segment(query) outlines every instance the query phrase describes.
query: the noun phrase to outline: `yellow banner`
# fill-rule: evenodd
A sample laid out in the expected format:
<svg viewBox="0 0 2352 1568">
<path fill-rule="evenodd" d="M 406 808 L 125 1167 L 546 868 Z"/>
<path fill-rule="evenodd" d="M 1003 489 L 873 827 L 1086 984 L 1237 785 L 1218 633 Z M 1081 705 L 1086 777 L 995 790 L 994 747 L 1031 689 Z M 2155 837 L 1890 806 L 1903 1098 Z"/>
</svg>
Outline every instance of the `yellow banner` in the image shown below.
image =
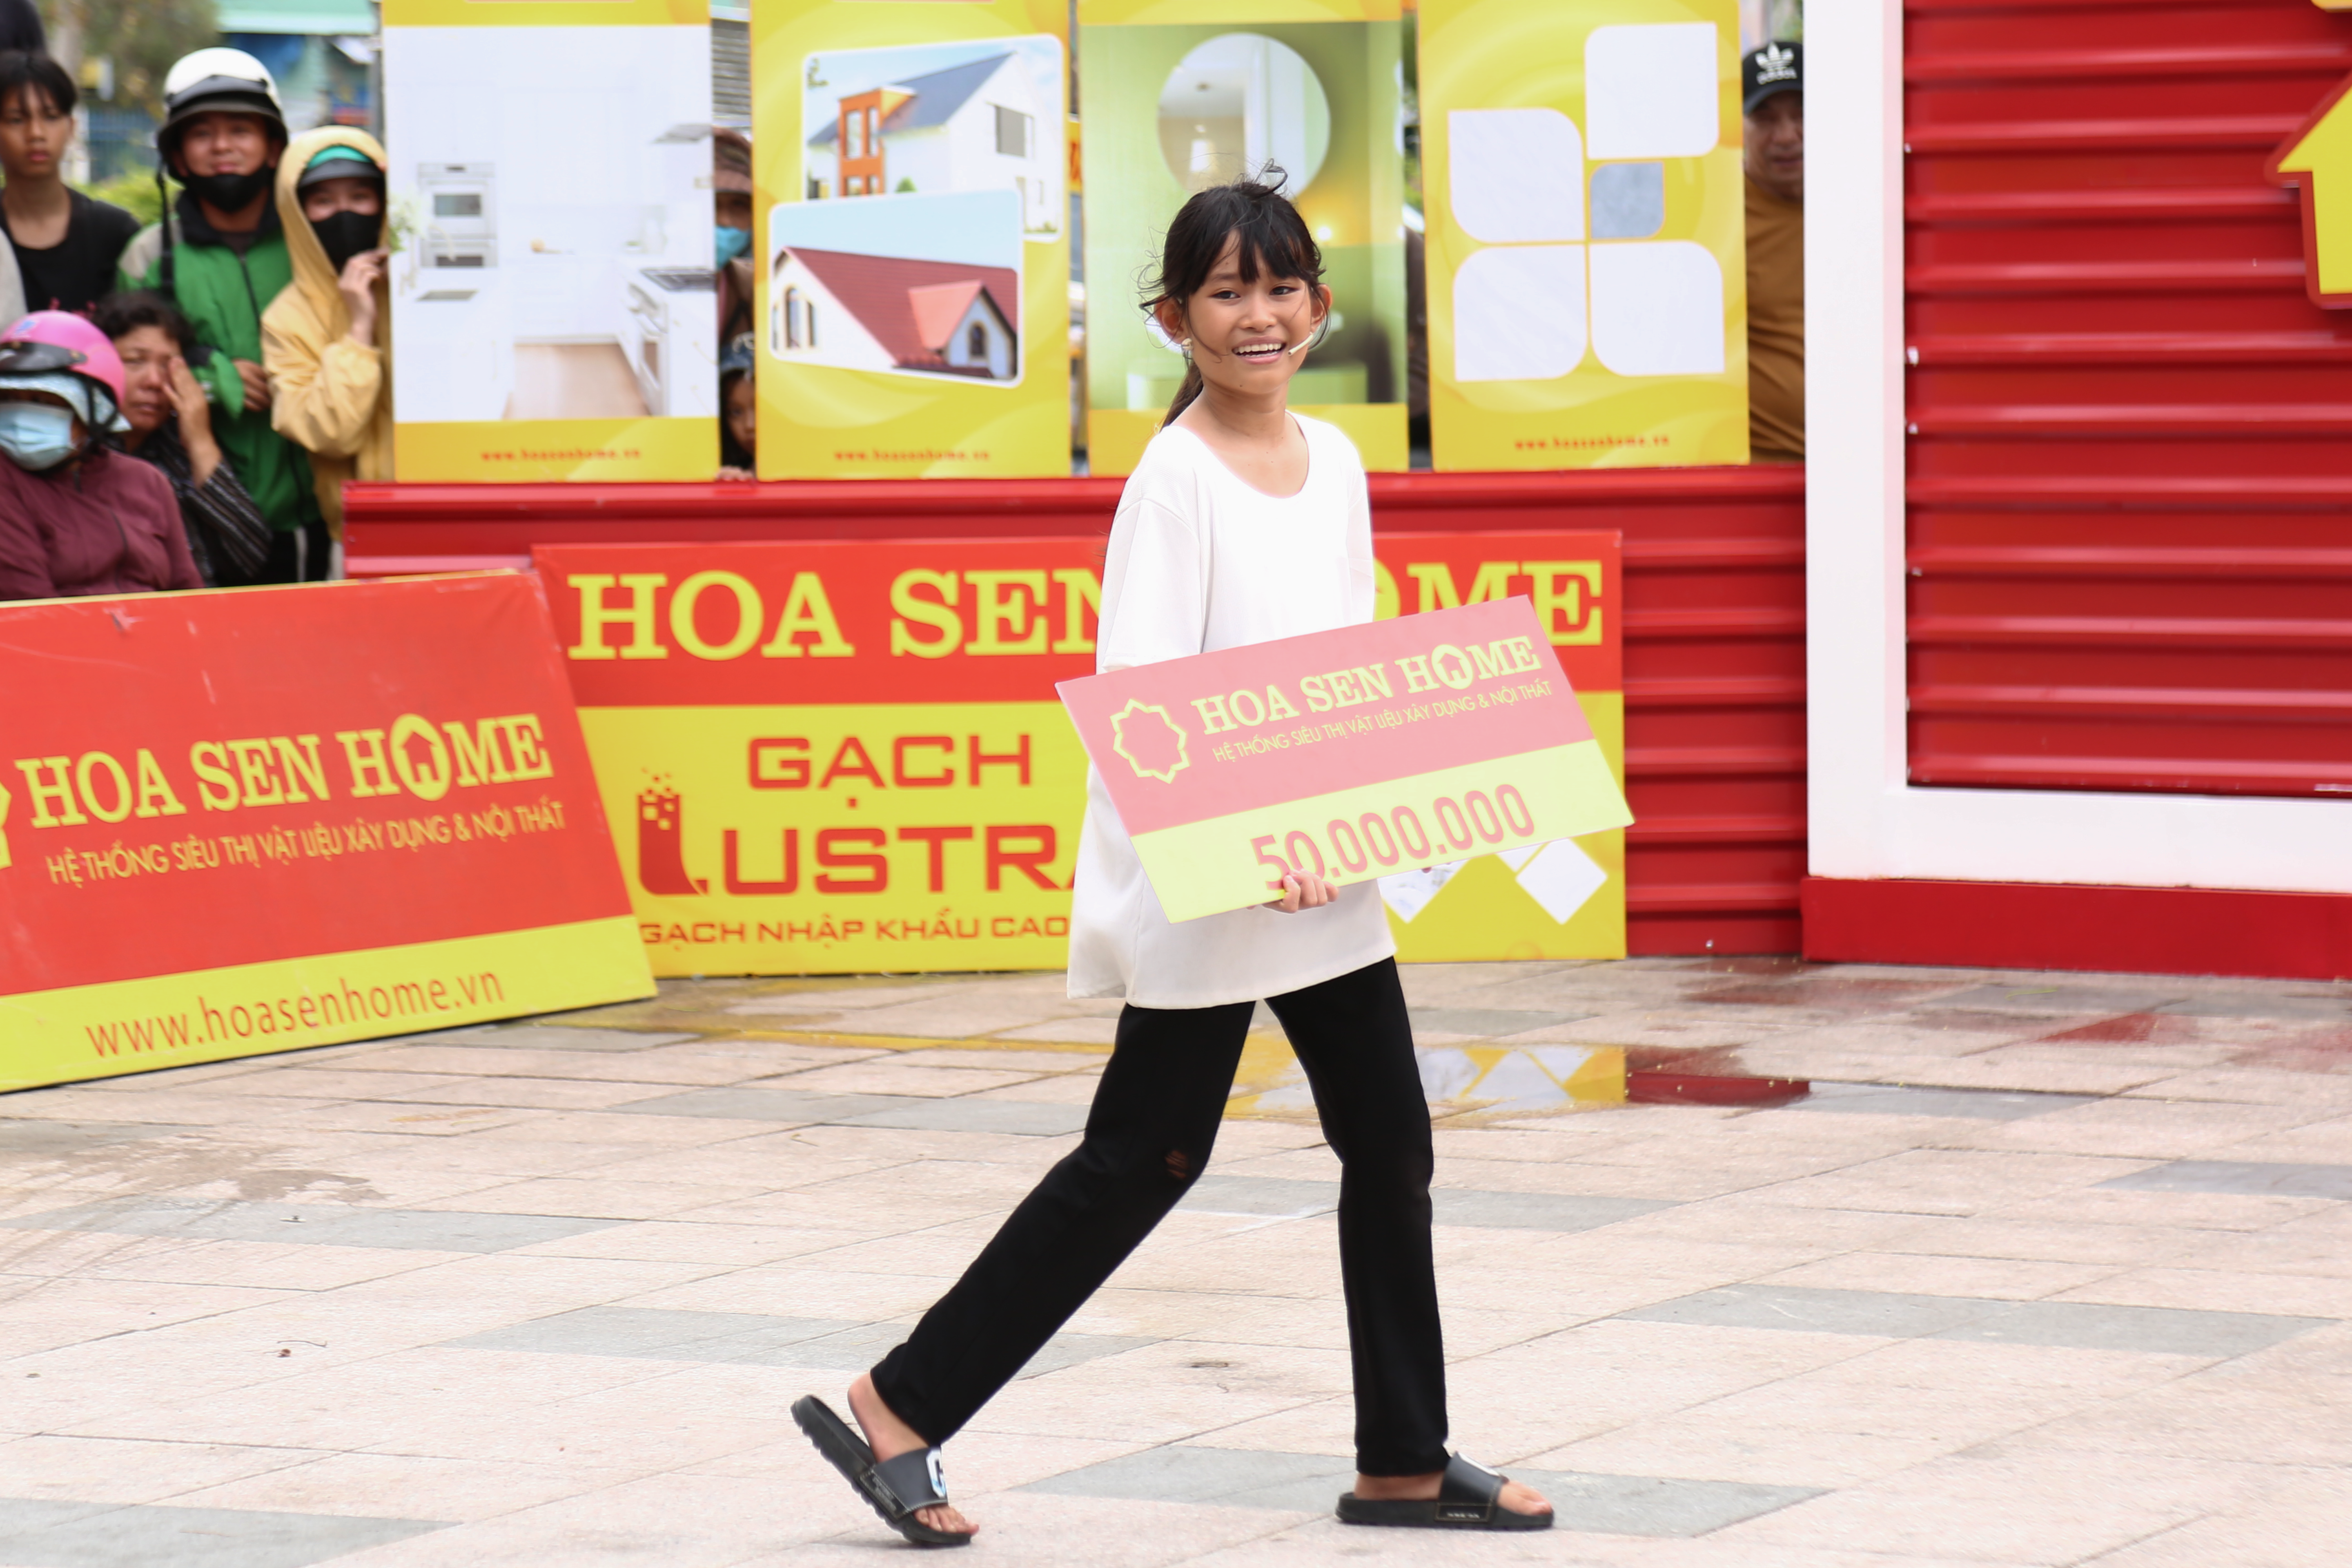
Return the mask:
<svg viewBox="0 0 2352 1568">
<path fill-rule="evenodd" d="M 1134 844 L 1168 916 L 1178 921 L 1237 907 L 1235 890 L 1266 888 L 1276 897 L 1284 872 L 1302 870 L 1343 885 L 1373 879 L 1497 845 L 1538 845 L 1581 828 L 1621 826 L 1631 820 L 1598 740 L 1589 740 L 1248 810 L 1135 836 Z"/>
<path fill-rule="evenodd" d="M 1290 406 L 1339 426 L 1354 442 L 1368 471 L 1401 471 L 1409 468 L 1403 161 L 1399 156 L 1405 38 L 1398 0 L 1079 0 L 1081 96 L 1086 113 L 1087 312 L 1085 350 L 1087 462 L 1096 476 L 1130 473 L 1182 382 L 1187 365 L 1180 350 L 1137 310 L 1139 281 L 1157 272 L 1160 237 L 1185 200 L 1204 186 L 1278 166 L 1283 186 L 1318 246 L 1334 310 L 1288 385 Z"/>
<path fill-rule="evenodd" d="M 680 479 L 707 477 L 716 468 L 717 426 L 708 419 L 647 418 L 643 419 L 468 422 L 395 425 L 395 469 L 404 482 L 493 482 L 631 481 L 656 475 Z"/>
<path fill-rule="evenodd" d="M 975 0 L 962 4 L 865 4 L 841 0 L 762 0 L 751 21 L 758 325 L 759 472 L 763 479 L 1053 477 L 1069 474 L 1070 404 L 1066 7 L 1058 0 Z"/>
<path fill-rule="evenodd" d="M 1381 879 L 1381 890 L 1401 963 L 1426 963 L 1615 958 L 1626 955 L 1625 829 L 1615 828 L 1541 846 L 1434 865 Z M 1578 700 L 1621 788 L 1623 783 L 1623 700 L 1622 692 L 1580 690 Z"/>
<path fill-rule="evenodd" d="M 686 481 L 712 479 L 719 468 L 719 297 L 715 290 L 709 16 L 698 0 L 388 0 L 382 48 L 388 125 L 392 386 L 395 389 L 394 476 L 403 482 Z"/>
<path fill-rule="evenodd" d="M 1289 23 L 1397 21 L 1402 16 L 1402 0 L 1078 0 L 1080 25 L 1262 25 Z"/>
<path fill-rule="evenodd" d="M 588 708 L 580 711 L 655 974 L 807 973 L 926 970 L 1059 968 L 1066 961 L 1070 883 L 1085 804 L 1086 755 L 1056 702 Z"/>
<path fill-rule="evenodd" d="M 623 916 L 562 925 L 247 964 L 0 997 L 0 1091 L 417 1031 L 438 1030 L 534 1013 L 627 1000 L 648 994 L 635 922 Z"/>
<path fill-rule="evenodd" d="M 1734 0 L 1423 0 L 1419 23 L 1432 436 L 1436 467 L 1457 471 L 1742 463 L 1748 460 L 1745 221 L 1738 18 Z"/>
<path fill-rule="evenodd" d="M 670 25 L 707 26 L 709 19 L 708 0 L 383 0 L 381 20 L 383 26 L 559 27 L 639 26 Z"/>
</svg>

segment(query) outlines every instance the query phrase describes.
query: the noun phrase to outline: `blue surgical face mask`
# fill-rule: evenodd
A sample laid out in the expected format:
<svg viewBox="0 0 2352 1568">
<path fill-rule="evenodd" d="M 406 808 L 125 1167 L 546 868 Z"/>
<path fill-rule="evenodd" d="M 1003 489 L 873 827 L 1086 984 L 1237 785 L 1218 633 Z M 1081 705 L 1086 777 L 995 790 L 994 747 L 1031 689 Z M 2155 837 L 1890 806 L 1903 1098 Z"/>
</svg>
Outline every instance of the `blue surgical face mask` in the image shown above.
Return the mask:
<svg viewBox="0 0 2352 1568">
<path fill-rule="evenodd" d="M 19 402 L 0 403 L 0 451 L 26 470 L 43 471 L 56 467 L 76 454 L 78 444 L 73 436 L 74 415 L 68 409 L 47 405 Z"/>
<path fill-rule="evenodd" d="M 748 230 L 721 225 L 716 227 L 716 266 L 724 267 L 747 250 L 752 237 Z"/>
</svg>

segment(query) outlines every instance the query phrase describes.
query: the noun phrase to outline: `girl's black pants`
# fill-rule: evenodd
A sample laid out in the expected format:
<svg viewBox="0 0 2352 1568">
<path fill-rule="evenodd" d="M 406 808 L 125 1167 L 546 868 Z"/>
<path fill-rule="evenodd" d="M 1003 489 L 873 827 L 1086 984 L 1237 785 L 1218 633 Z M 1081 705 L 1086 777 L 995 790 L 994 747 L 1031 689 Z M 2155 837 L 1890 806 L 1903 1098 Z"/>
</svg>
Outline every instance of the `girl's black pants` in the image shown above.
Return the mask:
<svg viewBox="0 0 2352 1568">
<path fill-rule="evenodd" d="M 1253 1014 L 1252 1003 L 1192 1009 L 1125 1007 L 1080 1146 L 1048 1172 L 954 1286 L 872 1373 L 882 1401 L 932 1445 L 946 1442 L 1016 1373 L 1176 1205 L 1208 1163 Z M 1379 1477 L 1440 1471 L 1447 1462 L 1444 1372 L 1431 1239 L 1433 1142 L 1396 964 L 1385 960 L 1328 982 L 1268 999 L 1306 1071 L 1328 1144 L 1343 1163 L 1337 1221 L 1352 1358 L 1359 1471 Z"/>
</svg>

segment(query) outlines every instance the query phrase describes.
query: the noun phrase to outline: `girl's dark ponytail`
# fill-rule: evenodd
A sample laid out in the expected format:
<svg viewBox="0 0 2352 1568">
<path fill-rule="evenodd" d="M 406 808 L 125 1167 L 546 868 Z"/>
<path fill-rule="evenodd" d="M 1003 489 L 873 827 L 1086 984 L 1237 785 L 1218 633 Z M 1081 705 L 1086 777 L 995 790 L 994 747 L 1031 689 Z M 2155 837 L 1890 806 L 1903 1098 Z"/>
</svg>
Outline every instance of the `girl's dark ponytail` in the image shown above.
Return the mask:
<svg viewBox="0 0 2352 1568">
<path fill-rule="evenodd" d="M 1162 428 L 1175 422 L 1179 416 L 1198 398 L 1203 388 L 1203 380 L 1197 367 L 1192 361 L 1189 351 L 1186 355 L 1186 370 L 1180 387 L 1163 418 Z"/>
<path fill-rule="evenodd" d="M 1181 311 L 1188 300 L 1203 287 L 1232 237 L 1238 240 L 1242 280 L 1254 283 L 1262 272 L 1301 280 L 1312 289 L 1320 284 L 1322 267 L 1318 247 L 1291 202 L 1280 193 L 1287 175 L 1270 163 L 1255 177 L 1209 187 L 1191 196 L 1172 220 L 1166 234 L 1158 275 L 1144 285 L 1150 294 L 1141 306 L 1149 314 L 1171 302 Z M 1164 429 L 1201 395 L 1204 382 L 1187 351 L 1185 376 L 1161 424 Z"/>
</svg>

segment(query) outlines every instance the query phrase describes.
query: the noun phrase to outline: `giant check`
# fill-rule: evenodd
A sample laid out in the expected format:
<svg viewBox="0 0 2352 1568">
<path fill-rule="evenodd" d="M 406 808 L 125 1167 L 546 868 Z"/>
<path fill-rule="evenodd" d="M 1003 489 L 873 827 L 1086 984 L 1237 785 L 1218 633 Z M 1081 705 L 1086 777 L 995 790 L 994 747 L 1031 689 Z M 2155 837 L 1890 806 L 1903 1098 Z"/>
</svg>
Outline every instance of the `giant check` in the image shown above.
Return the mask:
<svg viewBox="0 0 2352 1568">
<path fill-rule="evenodd" d="M 1063 681 L 1057 688 L 1170 919 L 1182 921 L 1267 900 L 1286 872 L 1307 871 L 1342 884 L 1370 880 L 1395 871 L 1623 826 L 1633 816 L 1528 600 L 1511 597 Z"/>
</svg>

